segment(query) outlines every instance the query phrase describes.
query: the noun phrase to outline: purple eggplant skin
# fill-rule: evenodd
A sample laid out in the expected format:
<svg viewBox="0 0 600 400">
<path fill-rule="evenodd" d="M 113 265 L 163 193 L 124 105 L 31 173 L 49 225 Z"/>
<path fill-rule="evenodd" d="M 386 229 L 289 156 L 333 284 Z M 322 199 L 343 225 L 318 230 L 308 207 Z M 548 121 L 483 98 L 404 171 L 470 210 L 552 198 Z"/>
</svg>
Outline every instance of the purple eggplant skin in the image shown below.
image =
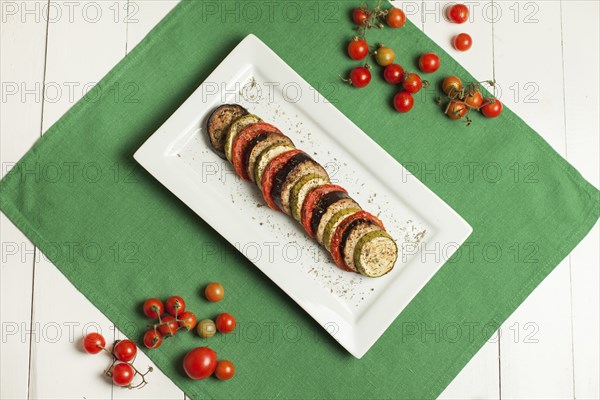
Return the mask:
<svg viewBox="0 0 600 400">
<path fill-rule="evenodd" d="M 373 221 L 362 219 L 358 219 L 351 222 L 346 228 L 342 234 L 341 240 L 339 244 L 339 248 L 343 258 L 344 256 L 345 258 L 346 244 L 349 236 L 353 229 L 354 229 L 360 225 L 364 224 L 371 225 L 376 225 Z"/>
<path fill-rule="evenodd" d="M 313 161 L 311 157 L 307 153 L 302 152 L 293 156 L 275 175 L 271 192 L 271 195 L 278 207 L 281 209 L 283 208 L 281 201 L 281 193 L 282 187 L 287 177 L 294 169 L 298 167 L 303 163 L 307 161 Z"/>
<path fill-rule="evenodd" d="M 326 212 L 328 208 L 337 202 L 344 199 L 349 199 L 350 197 L 347 192 L 339 191 L 334 191 L 324 195 L 319 201 L 316 206 L 311 217 L 310 223 L 312 228 L 313 232 L 317 232 L 320 223 L 323 216 Z"/>
<path fill-rule="evenodd" d="M 229 128 L 234 121 L 240 117 L 248 114 L 248 111 L 240 105 L 236 104 L 226 104 L 218 107 L 212 112 L 208 119 L 206 128 L 209 140 L 213 149 L 220 157 L 225 158 L 224 149 L 224 142 Z"/>
</svg>

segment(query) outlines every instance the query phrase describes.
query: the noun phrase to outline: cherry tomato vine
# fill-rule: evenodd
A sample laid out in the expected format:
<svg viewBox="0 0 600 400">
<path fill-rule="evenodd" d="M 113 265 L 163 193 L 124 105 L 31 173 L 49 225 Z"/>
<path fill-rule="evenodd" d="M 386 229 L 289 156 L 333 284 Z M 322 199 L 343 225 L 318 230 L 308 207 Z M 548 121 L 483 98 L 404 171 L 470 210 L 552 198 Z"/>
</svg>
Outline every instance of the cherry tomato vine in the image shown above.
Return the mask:
<svg viewBox="0 0 600 400">
<path fill-rule="evenodd" d="M 455 76 L 449 76 L 442 82 L 442 91 L 446 94 L 448 102 L 445 107 L 444 112 L 449 118 L 454 120 L 465 119 L 467 127 L 473 122 L 469 114 L 473 111 L 478 111 L 488 118 L 493 118 L 497 117 L 501 114 L 503 107 L 501 101 L 494 97 L 484 98 L 482 91 L 482 84 L 484 83 L 495 89 L 496 82 L 493 80 L 478 82 L 472 82 L 463 86 L 462 80 Z M 435 102 L 441 106 L 444 102 L 441 97 L 437 97 Z"/>
<path fill-rule="evenodd" d="M 109 366 L 105 369 L 104 374 L 111 379 L 116 386 L 125 387 L 129 389 L 141 388 L 147 384 L 146 375 L 153 371 L 153 367 L 149 366 L 146 372 L 142 373 L 134 366 L 134 362 L 137 355 L 137 347 L 134 342 L 128 339 L 120 340 L 115 341 L 111 350 L 106 348 L 106 342 L 104 338 L 100 333 L 93 332 L 86 335 L 83 339 L 83 346 L 85 351 L 90 354 L 97 354 L 102 351 L 104 351 L 112 356 L 112 360 Z M 136 376 L 140 376 L 141 381 L 134 385 L 133 382 Z"/>
</svg>

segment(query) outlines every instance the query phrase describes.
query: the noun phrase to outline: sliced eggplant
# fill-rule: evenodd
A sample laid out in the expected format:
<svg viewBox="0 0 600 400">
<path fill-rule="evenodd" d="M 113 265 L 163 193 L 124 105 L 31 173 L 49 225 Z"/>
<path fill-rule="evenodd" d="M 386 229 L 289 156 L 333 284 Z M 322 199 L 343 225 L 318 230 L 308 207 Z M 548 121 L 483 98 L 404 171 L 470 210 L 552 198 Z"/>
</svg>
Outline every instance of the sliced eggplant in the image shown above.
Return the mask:
<svg viewBox="0 0 600 400">
<path fill-rule="evenodd" d="M 226 132 L 226 136 L 224 140 L 224 153 L 227 159 L 232 162 L 233 158 L 232 153 L 233 143 L 238 133 L 248 125 L 262 121 L 261 118 L 253 114 L 248 114 L 238 118 L 230 124 L 229 128 Z"/>
<path fill-rule="evenodd" d="M 319 200 L 317 204 L 312 213 L 312 216 L 310 220 L 311 231 L 316 233 L 318 232 L 318 228 L 323 216 L 327 211 L 333 204 L 342 200 L 346 200 L 350 198 L 347 192 L 343 191 L 333 191 L 322 196 Z"/>
<path fill-rule="evenodd" d="M 273 132 L 268 134 L 264 140 L 259 140 L 255 145 L 247 147 L 247 152 L 245 156 L 247 156 L 247 170 L 251 180 L 255 182 L 256 180 L 254 171 L 257 159 L 262 152 L 273 145 L 280 143 L 288 144 L 293 148 L 294 145 L 290 138 L 282 134 Z"/>
<path fill-rule="evenodd" d="M 227 104 L 219 107 L 213 111 L 207 122 L 207 132 L 214 151 L 222 157 L 225 155 L 224 150 L 226 135 L 232 123 L 239 118 L 249 113 L 247 110 L 241 106 L 236 104 Z"/>
<path fill-rule="evenodd" d="M 331 252 L 331 248 L 330 247 L 333 235 L 337 228 L 344 219 L 344 218 L 361 210 L 361 209 L 354 201 L 350 204 L 344 204 L 344 202 L 339 202 L 339 204 L 335 203 L 335 207 L 339 209 L 337 210 L 327 222 L 324 227 L 321 240 L 319 241 L 327 250 Z M 317 236 L 319 233 L 317 231 Z"/>
<path fill-rule="evenodd" d="M 266 148 L 257 156 L 253 171 L 256 184 L 262 189 L 262 179 L 265 169 L 271 160 L 283 153 L 290 150 L 296 148 L 291 144 L 287 142 L 277 142 Z"/>
<path fill-rule="evenodd" d="M 346 253 L 346 247 L 347 241 L 350 235 L 355 228 L 360 227 L 363 229 L 371 225 L 376 226 L 375 224 L 367 220 L 363 219 L 356 219 L 350 223 L 342 233 L 341 239 L 338 245 L 339 249 L 339 253 L 341 257 L 345 266 L 351 270 L 356 272 L 356 269 L 346 265 L 346 259 L 345 255 Z M 348 250 L 353 251 L 354 248 Z"/>
<path fill-rule="evenodd" d="M 271 195 L 278 207 L 287 214 L 289 214 L 289 194 L 286 195 L 286 209 L 283 208 L 282 199 L 282 190 L 285 183 L 292 172 L 297 171 L 304 165 L 310 163 L 318 165 L 308 154 L 302 152 L 292 157 L 276 174 L 274 178 L 274 183 L 272 188 Z"/>
<path fill-rule="evenodd" d="M 374 278 L 383 276 L 393 269 L 398 257 L 398 247 L 395 241 L 386 231 L 379 229 L 366 234 L 359 239 L 354 249 L 354 265 L 359 273 L 365 276 Z"/>
<path fill-rule="evenodd" d="M 242 169 L 243 167 L 247 172 L 248 170 L 249 161 L 252 151 L 257 145 L 266 140 L 272 135 L 278 135 L 277 133 L 273 132 L 262 132 L 257 136 L 250 140 L 246 146 L 242 155 Z"/>
<path fill-rule="evenodd" d="M 325 178 L 325 183 L 329 183 L 329 178 L 326 170 L 318 163 L 311 158 L 300 164 L 289 172 L 283 183 L 280 191 L 281 201 L 281 210 L 288 215 L 292 215 L 291 195 L 295 184 L 308 175 L 314 174 Z"/>
<path fill-rule="evenodd" d="M 362 221 L 364 222 L 359 222 L 351 228 L 346 231 L 344 239 L 341 245 L 342 247 L 342 253 L 344 260 L 346 266 L 353 271 L 358 272 L 354 262 L 354 251 L 358 242 L 362 237 L 371 232 L 381 230 L 381 227 L 372 222 Z"/>
<path fill-rule="evenodd" d="M 305 198 L 309 192 L 318 186 L 330 183 L 327 173 L 317 172 L 318 173 L 313 172 L 303 176 L 292 186 L 291 190 L 285 192 L 289 194 L 289 207 L 291 210 L 291 214 L 296 221 L 301 222 L 301 213 Z M 283 203 L 283 196 L 282 201 Z"/>
<path fill-rule="evenodd" d="M 317 241 L 325 246 L 324 236 L 325 236 L 326 229 L 330 222 L 337 213 L 343 210 L 348 210 L 348 209 L 356 211 L 360 210 L 359 204 L 354 200 L 348 196 L 346 196 L 330 204 L 325 211 L 320 219 L 320 221 L 316 230 L 316 235 Z M 330 225 L 334 230 L 337 225 L 335 222 Z M 330 243 L 327 242 L 327 249 Z"/>
</svg>

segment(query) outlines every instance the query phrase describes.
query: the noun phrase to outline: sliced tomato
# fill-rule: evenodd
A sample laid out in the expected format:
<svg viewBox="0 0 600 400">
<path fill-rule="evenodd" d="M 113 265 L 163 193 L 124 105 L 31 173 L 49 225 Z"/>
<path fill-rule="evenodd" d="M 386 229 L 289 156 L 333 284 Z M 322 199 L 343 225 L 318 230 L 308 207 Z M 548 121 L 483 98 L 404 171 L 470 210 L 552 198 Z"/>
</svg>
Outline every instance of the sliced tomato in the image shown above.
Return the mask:
<svg viewBox="0 0 600 400">
<path fill-rule="evenodd" d="M 269 207 L 275 210 L 280 210 L 272 196 L 272 189 L 274 182 L 274 178 L 276 174 L 290 159 L 292 157 L 297 154 L 302 153 L 302 150 L 296 149 L 292 149 L 281 154 L 271 160 L 267 165 L 264 171 L 262 179 L 262 187 L 261 187 L 264 199 Z"/>
<path fill-rule="evenodd" d="M 250 179 L 247 171 L 243 165 L 244 156 L 248 143 L 255 137 L 263 133 L 274 132 L 281 133 L 279 129 L 272 125 L 264 122 L 259 122 L 248 125 L 240 131 L 234 140 L 232 147 L 232 162 L 237 174 L 243 179 L 248 180 Z"/>
<path fill-rule="evenodd" d="M 337 266 L 346 271 L 355 272 L 346 265 L 340 246 L 344 232 L 348 227 L 349 225 L 358 220 L 372 221 L 384 229 L 383 223 L 378 218 L 366 211 L 362 210 L 345 217 L 337 227 L 331 239 L 331 249 L 330 249 L 333 259 Z"/>
<path fill-rule="evenodd" d="M 347 190 L 338 185 L 330 184 L 324 184 L 316 187 L 308 193 L 306 197 L 302 206 L 301 217 L 302 224 L 309 235 L 314 238 L 316 234 L 312 228 L 311 223 L 313 212 L 319 201 L 325 194 L 335 191 L 339 191 L 347 193 Z"/>
</svg>

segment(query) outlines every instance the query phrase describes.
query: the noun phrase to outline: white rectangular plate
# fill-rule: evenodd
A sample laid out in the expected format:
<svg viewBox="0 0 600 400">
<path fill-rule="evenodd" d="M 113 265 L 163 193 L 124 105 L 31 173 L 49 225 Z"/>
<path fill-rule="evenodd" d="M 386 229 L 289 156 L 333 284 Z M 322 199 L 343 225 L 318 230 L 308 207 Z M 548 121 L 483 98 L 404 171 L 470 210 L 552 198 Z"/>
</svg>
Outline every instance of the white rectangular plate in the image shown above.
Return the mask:
<svg viewBox="0 0 600 400">
<path fill-rule="evenodd" d="M 344 347 L 357 358 L 361 358 L 421 289 L 471 233 L 472 229 L 460 216 L 404 168 L 306 82 L 257 37 L 249 35 L 234 49 L 206 80 L 135 154 L 135 159 L 155 177 L 239 250 L 315 319 Z M 255 184 L 238 179 L 231 165 L 212 152 L 205 133 L 206 120 L 214 108 L 225 103 L 238 103 L 288 134 L 295 143 L 327 168 L 333 182 L 342 185 L 366 210 L 378 215 L 399 245 L 400 255 L 394 270 L 382 278 L 372 279 L 339 270 L 324 249 L 306 235 L 293 219 L 266 207 Z M 204 248 L 207 252 L 215 251 L 214 246 Z"/>
</svg>

